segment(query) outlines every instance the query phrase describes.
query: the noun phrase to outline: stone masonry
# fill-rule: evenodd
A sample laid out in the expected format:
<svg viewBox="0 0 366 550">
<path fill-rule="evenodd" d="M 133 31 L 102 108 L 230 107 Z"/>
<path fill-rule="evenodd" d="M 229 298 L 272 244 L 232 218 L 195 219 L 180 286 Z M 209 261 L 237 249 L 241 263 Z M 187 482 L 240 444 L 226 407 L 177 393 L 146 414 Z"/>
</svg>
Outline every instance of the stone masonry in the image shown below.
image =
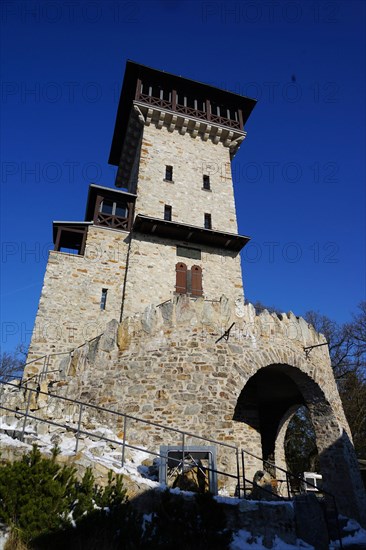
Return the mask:
<svg viewBox="0 0 366 550">
<path fill-rule="evenodd" d="M 86 247 L 84 256 L 53 251 L 50 252 L 49 258 L 27 361 L 29 363 L 38 357 L 55 352 L 67 352 L 104 332 L 108 322 L 113 319 L 120 319 L 122 294 L 125 275 L 129 233 L 95 226 L 89 226 Z M 100 300 L 101 290 L 104 286 L 108 288 L 108 302 L 105 310 L 100 310 Z M 26 370 L 25 376 L 39 372 L 40 363 L 34 362 Z"/>
<path fill-rule="evenodd" d="M 68 366 L 52 391 L 69 397 L 129 414 L 136 417 L 197 434 L 241 447 L 261 458 L 262 452 L 262 440 L 260 431 L 239 418 L 235 420 L 235 415 L 242 392 L 257 373 L 276 369 L 285 373 L 299 388 L 309 409 L 316 433 L 318 450 L 323 468 L 324 487 L 336 496 L 339 510 L 364 522 L 365 497 L 352 454 L 349 431 L 331 369 L 327 347 L 314 348 L 308 358 L 303 350 L 304 346 L 317 345 L 325 339 L 302 319 L 291 314 L 270 314 L 265 310 L 259 317 L 252 306 L 234 303 L 223 296 L 219 301 L 213 303 L 200 299 L 194 301 L 184 297 L 179 297 L 158 307 L 151 305 L 142 313 L 126 319 L 120 324 L 115 321 L 109 323 L 106 333 L 95 341 L 76 350 L 70 363 L 63 359 Z M 180 445 L 180 436 L 151 427 L 143 427 L 131 419 L 126 436 L 129 443 L 158 452 L 161 444 Z M 218 466 L 224 471 L 235 472 L 235 453 L 218 448 Z M 88 424 L 98 425 L 106 423 L 120 432 L 122 426 L 110 417 L 106 418 L 95 413 L 82 421 Z M 261 468 L 261 459 L 246 458 L 246 477 L 251 480 L 255 471 Z M 42 415 L 49 417 L 48 402 L 43 399 L 35 408 Z M 61 419 L 70 414 L 69 410 L 52 410 L 51 417 Z M 234 321 L 229 340 L 216 341 Z M 220 482 L 230 491 L 234 489 L 229 479 Z M 185 444 L 196 444 L 193 438 Z M 280 465 L 282 455 L 278 449 Z"/>
<path fill-rule="evenodd" d="M 256 315 L 254 306 L 244 304 L 240 251 L 249 239 L 238 233 L 230 161 L 247 134 L 243 129 L 256 101 L 128 61 L 109 161 L 118 167 L 116 185 L 129 190 L 118 192 L 94 185 L 92 213 L 83 223 L 59 222 L 56 250 L 50 253 L 22 386 L 18 392 L 3 392 L 1 398 L 6 405 L 24 411 L 28 383 L 47 393 L 30 402 L 31 410 L 41 418 L 78 421 L 79 406 L 56 407 L 47 391 L 232 445 L 234 450 L 217 446 L 218 467 L 228 474 L 236 469 L 235 447 L 247 450 L 257 457 L 245 456 L 245 474 L 248 480 L 263 467 L 263 459 L 275 460 L 277 466 L 286 466 L 283 443 L 290 416 L 301 406 L 307 406 L 315 430 L 324 487 L 335 495 L 339 511 L 366 524 L 366 501 L 349 430 L 331 368 L 326 344 L 306 352 L 303 348 L 326 343 L 324 338 L 303 320 L 290 313 Z M 106 426 L 125 435 L 129 444 L 158 452 L 161 445 L 181 445 L 181 435 L 131 419 L 125 427 L 120 417 L 95 411 L 82 417 L 83 426 Z M 63 242 L 71 242 L 82 234 L 76 254 L 65 254 L 60 243 L 61 230 L 72 234 Z M 224 476 L 219 483 L 233 494 L 233 480 Z M 177 283 L 181 262 L 187 271 L 183 287 Z M 166 181 L 166 167 L 173 167 L 172 181 Z M 197 438 L 189 437 L 184 445 L 197 445 Z M 101 304 L 101 295 L 107 291 L 106 304 Z M 199 286 L 193 287 L 193 277 L 199 277 Z M 203 176 L 209 177 L 209 186 L 204 187 Z M 171 206 L 171 219 L 165 213 Z M 213 225 L 206 222 L 209 214 Z"/>
<path fill-rule="evenodd" d="M 212 213 L 212 228 L 237 234 L 237 225 L 232 180 L 230 156 L 230 149 L 220 142 L 216 144 L 210 140 L 204 141 L 202 134 L 198 133 L 195 139 L 189 131 L 183 135 L 177 131 L 170 132 L 165 124 L 159 129 L 154 123 L 144 128 L 140 157 L 137 200 L 135 212 L 162 218 L 164 210 L 164 204 L 172 205 L 172 220 L 203 227 L 204 219 L 204 213 Z M 166 165 L 173 165 L 173 181 L 164 181 Z M 203 173 L 210 176 L 210 190 L 204 190 L 202 180 Z"/>
</svg>

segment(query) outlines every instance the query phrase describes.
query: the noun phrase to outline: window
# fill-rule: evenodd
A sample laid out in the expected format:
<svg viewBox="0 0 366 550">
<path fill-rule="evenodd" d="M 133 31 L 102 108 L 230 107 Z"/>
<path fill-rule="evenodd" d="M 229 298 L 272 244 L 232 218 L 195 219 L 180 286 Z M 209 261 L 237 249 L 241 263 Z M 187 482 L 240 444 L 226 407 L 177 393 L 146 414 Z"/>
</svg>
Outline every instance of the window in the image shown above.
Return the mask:
<svg viewBox="0 0 366 550">
<path fill-rule="evenodd" d="M 101 310 L 105 310 L 106 308 L 106 304 L 107 294 L 108 290 L 106 289 L 102 289 L 102 293 L 100 303 L 100 308 Z"/>
<path fill-rule="evenodd" d="M 177 293 L 182 294 L 186 294 L 187 292 L 187 266 L 183 263 L 177 263 L 176 266 L 176 283 L 175 288 Z"/>
<path fill-rule="evenodd" d="M 212 225 L 211 214 L 207 213 L 205 213 L 204 216 L 204 225 L 205 229 L 212 229 Z"/>
<path fill-rule="evenodd" d="M 190 291 L 192 295 L 193 296 L 202 296 L 203 292 L 202 287 L 202 270 L 200 266 L 195 265 L 191 267 L 190 274 L 191 272 Z"/>
<path fill-rule="evenodd" d="M 100 212 L 105 214 L 114 215 L 120 217 L 126 218 L 128 214 L 127 207 L 124 203 L 120 202 L 115 202 L 109 199 L 103 199 L 100 206 Z"/>
<path fill-rule="evenodd" d="M 119 217 L 127 217 L 127 206 L 121 203 L 116 203 L 115 210 L 115 215 Z"/>
<path fill-rule="evenodd" d="M 176 263 L 176 283 L 175 288 L 177 293 L 182 294 L 189 294 L 196 297 L 203 295 L 202 280 L 202 270 L 200 266 L 195 265 L 189 270 L 185 263 Z"/>
<path fill-rule="evenodd" d="M 101 204 L 100 210 L 102 213 L 109 214 L 113 214 L 113 208 L 115 203 L 113 201 L 106 199 L 104 199 Z"/>
<path fill-rule="evenodd" d="M 173 220 L 172 219 L 172 207 L 168 205 L 165 205 L 164 208 L 164 220 L 169 221 Z"/>
<path fill-rule="evenodd" d="M 203 175 L 203 189 L 208 190 L 210 190 L 210 176 L 208 175 Z"/>
<path fill-rule="evenodd" d="M 166 166 L 165 175 L 165 180 L 168 181 L 173 181 L 173 167 L 169 165 Z"/>
</svg>

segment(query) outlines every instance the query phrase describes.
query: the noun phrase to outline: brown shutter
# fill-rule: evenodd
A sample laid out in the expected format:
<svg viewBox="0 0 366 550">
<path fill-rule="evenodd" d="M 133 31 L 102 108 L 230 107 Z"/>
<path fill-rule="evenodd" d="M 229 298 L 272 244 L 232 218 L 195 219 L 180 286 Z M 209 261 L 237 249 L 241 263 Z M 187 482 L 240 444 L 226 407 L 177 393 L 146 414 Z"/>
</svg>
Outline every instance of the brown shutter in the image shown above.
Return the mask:
<svg viewBox="0 0 366 550">
<path fill-rule="evenodd" d="M 177 263 L 176 266 L 176 292 L 179 293 L 183 294 L 187 293 L 187 266 L 183 263 Z"/>
<path fill-rule="evenodd" d="M 194 265 L 191 269 L 191 286 L 192 284 L 191 292 L 192 296 L 202 296 L 203 294 L 202 283 L 202 271 L 201 267 Z"/>
</svg>

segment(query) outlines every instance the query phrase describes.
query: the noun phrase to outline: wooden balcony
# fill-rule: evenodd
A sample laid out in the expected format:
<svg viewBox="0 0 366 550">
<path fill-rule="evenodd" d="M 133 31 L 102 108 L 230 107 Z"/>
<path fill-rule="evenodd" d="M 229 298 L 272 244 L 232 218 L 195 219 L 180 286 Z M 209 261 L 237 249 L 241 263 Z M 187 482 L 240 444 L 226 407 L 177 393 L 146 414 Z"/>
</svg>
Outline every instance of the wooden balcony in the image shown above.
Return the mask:
<svg viewBox="0 0 366 550">
<path fill-rule="evenodd" d="M 96 216 L 95 224 L 100 226 L 107 227 L 119 230 L 123 230 L 128 231 L 129 229 L 129 217 L 121 217 L 100 212 Z"/>
<path fill-rule="evenodd" d="M 210 103 L 207 99 L 206 104 L 207 110 L 205 111 L 200 110 L 174 102 L 175 94 L 172 94 L 172 101 L 170 101 L 139 92 L 137 92 L 134 100 L 163 109 L 167 109 L 171 111 L 193 117 L 198 119 L 236 129 L 241 131 L 243 126 L 240 121 L 228 119 L 228 118 L 212 113 Z M 239 118 L 241 118 L 241 113 L 239 110 Z"/>
</svg>

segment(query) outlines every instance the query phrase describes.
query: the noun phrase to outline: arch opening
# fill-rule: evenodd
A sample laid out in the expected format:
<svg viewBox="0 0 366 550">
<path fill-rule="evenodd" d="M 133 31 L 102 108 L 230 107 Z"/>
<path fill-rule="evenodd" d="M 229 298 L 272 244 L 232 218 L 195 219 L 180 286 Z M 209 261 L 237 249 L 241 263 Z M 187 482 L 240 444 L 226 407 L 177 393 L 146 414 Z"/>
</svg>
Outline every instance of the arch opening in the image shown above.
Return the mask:
<svg viewBox="0 0 366 550">
<path fill-rule="evenodd" d="M 263 368 L 250 378 L 240 394 L 235 408 L 233 420 L 246 423 L 260 433 L 261 439 L 262 459 L 274 462 L 277 435 L 282 421 L 289 409 L 297 408 L 306 404 L 304 397 L 297 384 L 287 373 L 284 365 L 272 365 Z"/>
</svg>

